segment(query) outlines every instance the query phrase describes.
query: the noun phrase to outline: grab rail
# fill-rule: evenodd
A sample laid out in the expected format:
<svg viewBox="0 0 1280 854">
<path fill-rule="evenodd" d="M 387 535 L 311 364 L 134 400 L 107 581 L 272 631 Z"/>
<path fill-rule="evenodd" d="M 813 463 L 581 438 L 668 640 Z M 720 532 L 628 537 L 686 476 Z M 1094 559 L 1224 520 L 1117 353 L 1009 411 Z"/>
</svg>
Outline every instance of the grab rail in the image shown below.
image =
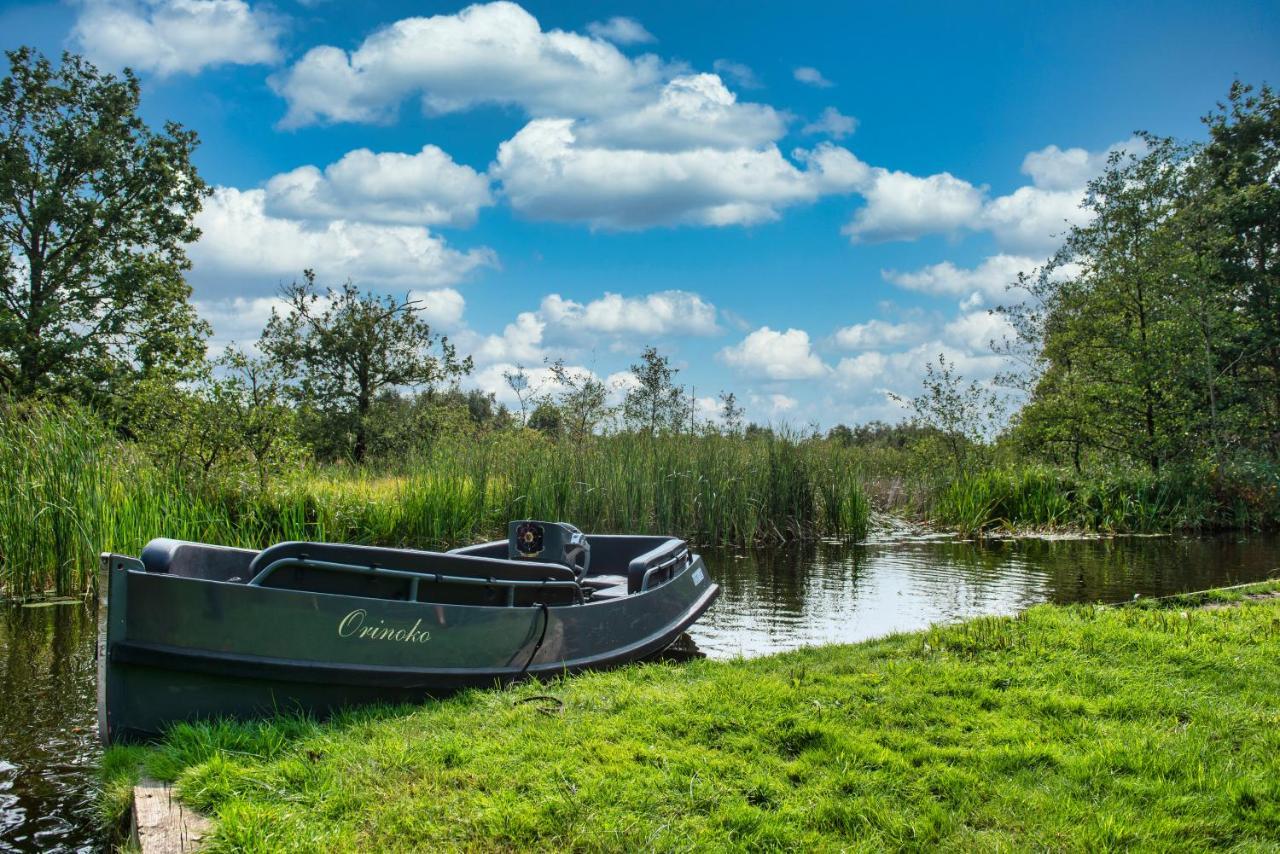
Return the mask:
<svg viewBox="0 0 1280 854">
<path fill-rule="evenodd" d="M 639 575 L 639 584 L 635 592 L 646 592 L 654 576 L 665 570 L 670 570 L 683 560 L 687 562 L 691 557 L 691 553 L 686 542 L 674 539 L 630 562 L 628 577 L 633 580 Z M 669 554 L 673 554 L 669 559 L 661 560 Z"/>
<path fill-rule="evenodd" d="M 265 567 L 248 582 L 248 586 L 262 586 L 264 581 L 279 568 L 287 566 L 311 567 L 349 573 L 374 576 L 410 579 L 410 601 L 417 601 L 418 586 L 421 581 L 479 586 L 508 588 L 507 606 L 513 606 L 516 588 L 568 589 L 573 591 L 578 604 L 584 604 L 585 600 L 581 586 L 575 581 L 500 579 L 491 577 L 459 576 L 423 571 L 410 571 L 371 566 L 347 564 L 296 557 L 286 557 L 273 562 Z"/>
</svg>

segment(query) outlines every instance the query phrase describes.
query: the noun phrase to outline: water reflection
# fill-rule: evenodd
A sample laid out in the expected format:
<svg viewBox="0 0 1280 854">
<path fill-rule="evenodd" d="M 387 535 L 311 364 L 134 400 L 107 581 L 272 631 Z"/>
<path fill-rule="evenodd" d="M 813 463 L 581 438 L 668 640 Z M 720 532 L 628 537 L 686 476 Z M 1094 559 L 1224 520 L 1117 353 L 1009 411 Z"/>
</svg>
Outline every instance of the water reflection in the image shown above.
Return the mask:
<svg viewBox="0 0 1280 854">
<path fill-rule="evenodd" d="M 96 663 L 97 609 L 84 602 L 36 607 L 0 605 L 0 852 L 91 851 L 101 848 L 94 810 L 95 784 L 94 771 L 99 754 L 96 730 Z"/>
<path fill-rule="evenodd" d="M 1156 596 L 1262 579 L 1280 566 L 1280 539 L 1239 536 L 1219 538 L 1121 538 L 1108 540 L 1008 541 L 983 544 L 939 540 L 849 547 L 822 544 L 763 553 L 703 551 L 710 570 L 723 589 L 721 600 L 690 632 L 699 647 L 713 657 L 753 656 L 822 643 L 852 642 L 981 614 L 1011 614 L 1038 602 L 1109 602 L 1132 598 L 1133 594 Z"/>
</svg>

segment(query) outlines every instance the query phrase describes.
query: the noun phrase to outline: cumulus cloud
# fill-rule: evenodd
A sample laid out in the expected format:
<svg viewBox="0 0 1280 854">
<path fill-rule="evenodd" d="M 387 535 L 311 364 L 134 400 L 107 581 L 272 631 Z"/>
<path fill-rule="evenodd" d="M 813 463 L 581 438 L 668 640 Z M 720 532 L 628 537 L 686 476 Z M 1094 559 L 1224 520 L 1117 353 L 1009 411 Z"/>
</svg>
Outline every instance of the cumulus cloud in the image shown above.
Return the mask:
<svg viewBox="0 0 1280 854">
<path fill-rule="evenodd" d="M 349 53 L 334 46 L 316 46 L 274 80 L 274 86 L 290 105 L 282 124 L 292 127 L 323 121 L 387 121 L 406 97 L 418 95 L 427 114 L 447 114 L 483 104 L 515 105 L 533 116 L 600 115 L 643 104 L 669 73 L 653 55 L 630 59 L 605 39 L 558 30 L 543 31 L 537 19 L 515 3 L 495 2 L 470 6 L 457 13 L 402 19 L 368 36 L 357 49 Z"/>
<path fill-rule="evenodd" d="M 787 117 L 766 105 L 740 102 L 715 73 L 678 76 L 666 84 L 655 101 L 639 109 L 591 121 L 580 122 L 577 127 L 577 139 L 584 145 L 590 147 L 660 151 L 679 151 L 708 147 L 720 149 L 757 148 L 771 143 L 784 134 Z"/>
<path fill-rule="evenodd" d="M 82 5 L 71 35 L 73 43 L 96 64 L 116 68 L 125 66 L 162 76 L 180 73 L 196 73 L 207 67 L 229 64 L 273 64 L 281 58 L 278 42 L 283 27 L 275 16 L 240 0 L 89 0 Z"/>
<path fill-rule="evenodd" d="M 1011 251 L 1045 257 L 1051 254 L 1062 244 L 1063 238 L 1072 226 L 1088 224 L 1090 214 L 1080 207 L 1084 195 L 1083 190 L 1049 190 L 1031 186 L 1024 186 L 1007 195 L 996 198 L 985 206 L 981 224 L 991 231 L 1000 246 Z"/>
<path fill-rule="evenodd" d="M 850 116 L 843 115 L 835 107 L 827 107 L 817 120 L 804 126 L 802 132 L 806 134 L 822 134 L 830 136 L 836 139 L 842 139 L 855 131 L 857 124 L 857 120 Z"/>
<path fill-rule="evenodd" d="M 895 240 L 913 240 L 927 233 L 954 232 L 974 225 L 982 210 L 984 190 L 946 172 L 924 177 L 915 176 L 909 173 L 875 168 L 868 185 L 861 191 L 867 201 L 842 232 L 856 242 L 879 242 Z"/>
<path fill-rule="evenodd" d="M 863 393 L 889 390 L 911 395 L 919 386 L 926 364 L 936 361 L 941 353 L 965 380 L 988 381 L 1004 367 L 1004 359 L 992 353 L 977 353 L 936 339 L 916 345 L 909 349 L 895 352 L 869 351 L 841 359 L 834 369 L 833 374 L 838 385 L 850 391 Z"/>
<path fill-rule="evenodd" d="M 337 220 L 315 224 L 274 216 L 266 211 L 266 191 L 217 188 L 195 220 L 203 235 L 190 249 L 194 279 L 210 291 L 243 291 L 247 283 L 279 280 L 299 275 L 304 268 L 313 268 L 327 278 L 352 278 L 363 284 L 425 288 L 456 283 L 480 267 L 496 265 L 496 255 L 486 247 L 461 251 L 451 248 L 442 238 L 421 227 L 385 225 Z"/>
<path fill-rule="evenodd" d="M 863 323 L 855 324 L 839 329 L 833 336 L 836 344 L 841 348 L 853 350 L 877 349 L 917 340 L 924 334 L 925 329 L 921 324 L 905 322 L 897 324 L 875 319 Z"/>
<path fill-rule="evenodd" d="M 775 331 L 766 325 L 748 334 L 740 343 L 721 349 L 719 356 L 723 362 L 745 374 L 771 380 L 788 380 L 812 378 L 823 375 L 828 370 L 813 349 L 807 332 L 792 327 L 784 331 Z"/>
<path fill-rule="evenodd" d="M 649 43 L 657 40 L 640 22 L 628 17 L 616 16 L 602 22 L 598 21 L 592 22 L 587 25 L 588 32 L 594 37 L 622 45 Z"/>
<path fill-rule="evenodd" d="M 1040 264 L 1033 257 L 999 254 L 988 258 L 973 268 L 961 268 L 948 261 L 930 265 L 914 271 L 901 272 L 893 270 L 882 270 L 882 277 L 887 281 L 904 289 L 945 296 L 967 296 L 976 292 L 988 298 L 999 299 L 1007 293 L 1009 286 L 1016 282 L 1019 274 L 1031 272 Z"/>
<path fill-rule="evenodd" d="M 633 297 L 606 292 L 601 298 L 582 303 L 552 293 L 543 298 L 537 310 L 523 312 L 499 334 L 482 336 L 471 333 L 459 340 L 466 343 L 479 362 L 508 362 L 537 363 L 547 356 L 578 352 L 602 343 L 615 350 L 633 347 L 639 342 L 683 336 L 705 337 L 719 334 L 715 306 L 694 293 L 671 290 Z"/>
<path fill-rule="evenodd" d="M 794 69 L 793 74 L 794 79 L 802 83 L 819 88 L 830 88 L 836 84 L 825 78 L 820 71 L 814 67 L 802 66 Z"/>
<path fill-rule="evenodd" d="M 449 155 L 434 145 L 426 145 L 417 154 L 375 153 L 367 149 L 353 150 L 322 170 L 310 164 L 275 176 L 266 183 L 265 207 L 268 215 L 308 220 L 341 219 L 409 225 L 469 225 L 475 221 L 479 208 L 493 204 L 489 178 L 464 165 L 456 164 Z"/>
<path fill-rule="evenodd" d="M 762 87 L 762 83 L 751 67 L 746 64 L 725 59 L 716 59 L 713 63 L 713 70 L 722 77 L 726 77 L 741 89 L 757 89 Z"/>
<path fill-rule="evenodd" d="M 973 311 L 962 314 L 946 325 L 944 334 L 948 340 L 971 351 L 986 352 L 992 350 L 992 345 L 1015 337 L 1015 330 L 1004 315 L 988 311 Z"/>
<path fill-rule="evenodd" d="M 813 200 L 825 192 L 847 192 L 853 189 L 851 181 L 859 163 L 851 154 L 824 147 L 803 154 L 807 168 L 801 171 L 772 144 L 761 148 L 718 149 L 709 147 L 669 152 L 591 147 L 579 142 L 573 119 L 547 119 L 533 121 L 500 147 L 491 173 L 502 181 L 505 195 L 515 210 L 536 219 L 585 222 L 599 228 L 630 229 L 673 224 L 748 225 L 777 219 L 780 207 Z"/>
</svg>

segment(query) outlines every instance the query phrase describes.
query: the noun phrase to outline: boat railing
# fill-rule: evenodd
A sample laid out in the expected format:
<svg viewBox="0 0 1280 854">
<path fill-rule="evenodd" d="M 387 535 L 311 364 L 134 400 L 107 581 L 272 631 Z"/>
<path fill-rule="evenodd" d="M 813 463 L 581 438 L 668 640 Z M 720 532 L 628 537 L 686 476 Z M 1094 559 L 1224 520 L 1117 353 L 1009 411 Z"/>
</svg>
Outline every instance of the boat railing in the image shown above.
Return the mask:
<svg viewBox="0 0 1280 854">
<path fill-rule="evenodd" d="M 667 575 L 659 581 L 669 581 L 675 574 L 675 569 L 683 563 L 687 564 L 691 559 L 691 550 L 683 540 L 672 539 L 631 561 L 628 570 L 629 585 L 633 592 L 646 592 L 657 578 L 664 573 Z"/>
<path fill-rule="evenodd" d="M 426 571 L 394 569 L 383 567 L 342 563 L 294 556 L 281 558 L 267 565 L 248 582 L 249 586 L 262 586 L 279 569 L 289 567 L 317 569 L 387 578 L 402 578 L 410 582 L 409 601 L 417 601 L 420 582 L 507 588 L 507 606 L 514 606 L 517 588 L 532 588 L 571 591 L 577 604 L 584 604 L 585 598 L 581 585 L 575 581 L 540 579 L 508 579 L 489 576 L 468 576 Z"/>
</svg>

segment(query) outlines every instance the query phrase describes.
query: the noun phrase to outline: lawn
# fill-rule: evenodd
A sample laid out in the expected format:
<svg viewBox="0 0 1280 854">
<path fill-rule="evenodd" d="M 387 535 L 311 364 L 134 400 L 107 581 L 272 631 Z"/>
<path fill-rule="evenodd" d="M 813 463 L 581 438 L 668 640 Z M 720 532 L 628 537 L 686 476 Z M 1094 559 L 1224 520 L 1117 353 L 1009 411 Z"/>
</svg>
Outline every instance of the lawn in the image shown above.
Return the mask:
<svg viewBox="0 0 1280 854">
<path fill-rule="evenodd" d="M 822 647 L 756 660 L 647 665 L 506 690 L 477 691 L 420 707 L 364 711 L 322 724 L 299 720 L 178 727 L 159 747 L 113 748 L 104 761 L 104 810 L 116 815 L 141 764 L 153 775 L 177 780 L 181 799 L 217 819 L 211 850 L 484 850 L 538 848 L 594 850 L 850 849 L 1093 850 L 1108 848 L 1280 850 L 1280 599 L 1258 600 L 1236 592 L 1214 596 L 1215 608 L 1187 599 L 1122 608 L 1040 606 L 1014 618 L 988 618 L 852 646 Z"/>
</svg>

